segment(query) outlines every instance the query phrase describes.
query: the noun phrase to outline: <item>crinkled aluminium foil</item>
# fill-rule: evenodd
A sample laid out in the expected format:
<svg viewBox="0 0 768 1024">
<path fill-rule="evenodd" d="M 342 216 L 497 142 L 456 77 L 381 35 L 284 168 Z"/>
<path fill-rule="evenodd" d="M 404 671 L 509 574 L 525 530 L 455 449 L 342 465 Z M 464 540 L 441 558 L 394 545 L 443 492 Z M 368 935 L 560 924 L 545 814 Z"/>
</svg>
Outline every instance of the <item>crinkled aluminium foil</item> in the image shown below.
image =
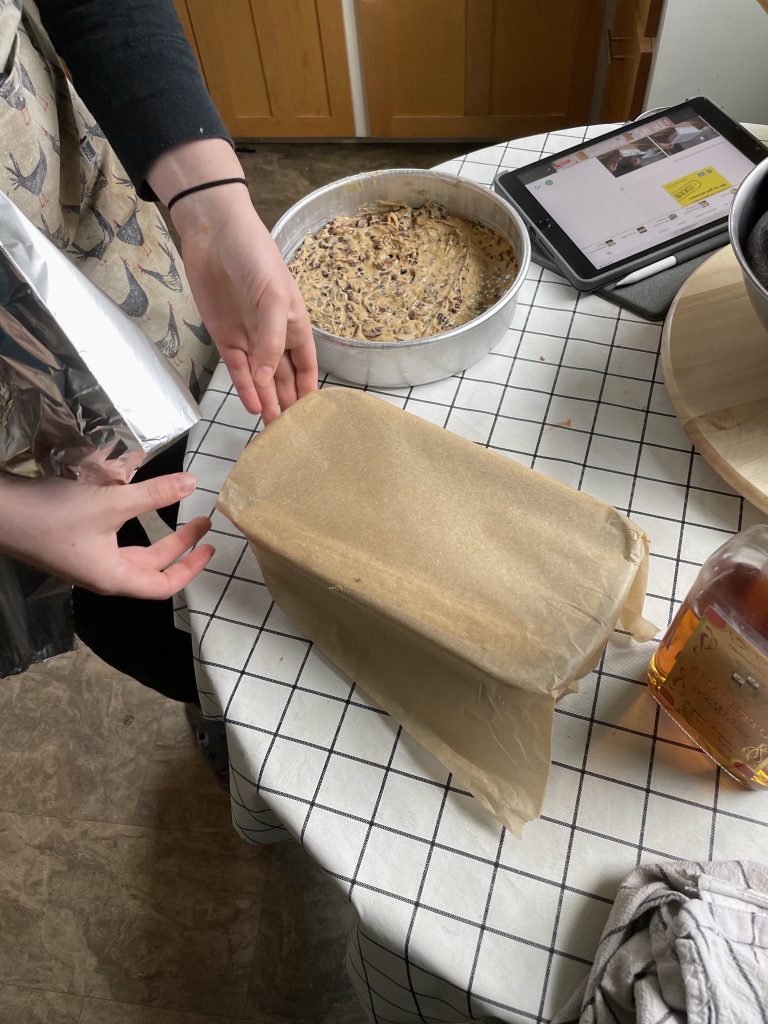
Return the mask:
<svg viewBox="0 0 768 1024">
<path fill-rule="evenodd" d="M 185 385 L 137 324 L 80 272 L 4 195 L 0 194 L 0 470 L 28 477 L 56 475 L 94 483 L 127 482 L 146 458 L 189 430 L 199 418 L 197 406 Z"/>
<path fill-rule="evenodd" d="M 198 408 L 184 384 L 136 323 L 132 321 L 24 217 L 5 196 L 0 193 L 0 472 L 30 477 L 57 475 L 93 483 L 125 483 L 146 459 L 189 430 L 199 418 Z M 25 670 L 33 663 L 70 649 L 74 644 L 70 585 L 0 553 L 0 677 Z"/>
</svg>

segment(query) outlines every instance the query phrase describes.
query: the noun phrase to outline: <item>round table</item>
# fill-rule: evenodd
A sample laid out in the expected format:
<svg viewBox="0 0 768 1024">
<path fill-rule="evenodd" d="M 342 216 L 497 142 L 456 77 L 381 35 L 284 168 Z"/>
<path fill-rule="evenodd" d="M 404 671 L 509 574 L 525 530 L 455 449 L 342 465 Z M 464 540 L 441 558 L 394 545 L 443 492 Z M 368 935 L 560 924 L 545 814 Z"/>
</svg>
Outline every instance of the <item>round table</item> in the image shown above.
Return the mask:
<svg viewBox="0 0 768 1024">
<path fill-rule="evenodd" d="M 768 837 L 768 798 L 742 789 L 725 776 L 661 713 L 645 687 L 645 669 L 653 649 L 616 633 L 596 670 L 556 707 L 551 772 L 544 810 L 518 841 L 451 780 L 443 768 L 303 639 L 272 601 L 247 543 L 213 506 L 225 476 L 260 425 L 243 409 L 221 364 L 201 404 L 203 418 L 189 437 L 187 467 L 198 476 L 198 490 L 182 503 L 181 521 L 211 513 L 216 553 L 207 570 L 189 585 L 181 615 L 191 629 L 204 711 L 227 722 L 234 826 L 252 843 L 295 837 L 347 894 L 359 917 L 347 951 L 350 976 L 374 1021 L 461 1021 L 481 1017 L 513 1022 L 549 1020 L 586 975 L 620 880 L 641 860 L 763 858 Z M 510 331 L 489 356 L 456 377 L 414 388 L 376 392 L 386 400 L 614 505 L 646 530 L 652 542 L 646 616 L 666 626 L 705 558 L 732 533 L 765 517 L 726 486 L 693 449 L 673 413 L 660 373 L 660 324 L 644 321 L 595 296 L 579 293 L 554 274 L 531 265 Z M 605 125 L 519 139 L 442 164 L 441 168 L 489 186 L 499 168 L 519 166 L 609 129 Z"/>
</svg>

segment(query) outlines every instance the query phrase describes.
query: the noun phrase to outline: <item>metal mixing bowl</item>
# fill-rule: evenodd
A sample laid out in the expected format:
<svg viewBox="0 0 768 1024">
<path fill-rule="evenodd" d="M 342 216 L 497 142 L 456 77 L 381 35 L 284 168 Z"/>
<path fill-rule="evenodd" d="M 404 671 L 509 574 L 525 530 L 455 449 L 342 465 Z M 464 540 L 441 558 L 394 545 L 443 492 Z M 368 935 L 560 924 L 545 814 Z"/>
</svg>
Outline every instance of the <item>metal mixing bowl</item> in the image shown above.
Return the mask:
<svg viewBox="0 0 768 1024">
<path fill-rule="evenodd" d="M 479 316 L 459 327 L 423 339 L 384 342 L 344 339 L 313 326 L 320 370 L 349 382 L 380 387 L 403 387 L 427 383 L 450 376 L 473 365 L 498 344 L 511 323 L 519 291 L 526 276 L 530 261 L 530 243 L 528 233 L 521 219 L 507 203 L 487 188 L 449 174 L 430 170 L 395 169 L 370 172 L 341 179 L 312 193 L 291 207 L 274 227 L 272 235 L 284 258 L 289 259 L 307 235 L 313 234 L 334 217 L 355 213 L 361 206 L 381 200 L 398 201 L 418 206 L 429 200 L 437 201 L 451 213 L 476 221 L 501 233 L 510 241 L 518 263 L 517 276 L 499 301 Z"/>
<path fill-rule="evenodd" d="M 747 293 L 754 309 L 765 328 L 768 332 L 768 289 L 758 278 L 747 260 L 745 253 L 748 238 L 757 221 L 768 209 L 768 158 L 757 165 L 746 177 L 738 188 L 731 207 L 729 218 L 729 231 L 732 247 L 743 274 Z"/>
</svg>

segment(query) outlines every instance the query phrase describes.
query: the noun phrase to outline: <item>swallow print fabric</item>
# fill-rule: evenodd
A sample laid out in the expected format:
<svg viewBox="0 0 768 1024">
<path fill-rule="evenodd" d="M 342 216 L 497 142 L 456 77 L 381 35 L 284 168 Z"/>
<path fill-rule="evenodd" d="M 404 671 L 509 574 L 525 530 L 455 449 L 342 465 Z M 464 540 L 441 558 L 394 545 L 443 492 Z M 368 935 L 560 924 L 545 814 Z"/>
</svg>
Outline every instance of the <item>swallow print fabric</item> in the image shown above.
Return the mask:
<svg viewBox="0 0 768 1024">
<path fill-rule="evenodd" d="M 178 250 L 157 207 L 141 200 L 105 136 L 73 88 L 42 25 L 35 5 L 27 0 L 0 0 L 0 189 L 94 283 L 138 323 L 198 398 L 207 384 L 218 356 L 194 303 Z"/>
</svg>

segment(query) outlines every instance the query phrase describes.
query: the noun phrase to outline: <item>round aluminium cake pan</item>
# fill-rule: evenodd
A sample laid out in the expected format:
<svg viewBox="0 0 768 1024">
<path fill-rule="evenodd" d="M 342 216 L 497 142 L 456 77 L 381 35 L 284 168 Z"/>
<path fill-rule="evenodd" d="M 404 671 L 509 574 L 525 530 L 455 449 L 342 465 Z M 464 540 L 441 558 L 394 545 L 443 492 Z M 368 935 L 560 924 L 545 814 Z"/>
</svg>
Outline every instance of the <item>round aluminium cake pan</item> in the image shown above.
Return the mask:
<svg viewBox="0 0 768 1024">
<path fill-rule="evenodd" d="M 443 379 L 472 366 L 499 343 L 512 321 L 518 295 L 530 264 L 530 242 L 526 226 L 509 204 L 486 187 L 443 172 L 415 169 L 393 169 L 370 172 L 344 178 L 318 189 L 291 207 L 275 225 L 272 235 L 285 260 L 289 260 L 301 243 L 336 216 L 353 214 L 362 206 L 385 200 L 419 206 L 430 200 L 443 205 L 448 212 L 477 222 L 504 235 L 511 243 L 517 262 L 517 273 L 511 285 L 498 301 L 478 317 L 454 329 L 420 339 L 382 342 L 341 338 L 313 326 L 320 371 L 347 382 L 378 387 L 407 387 Z"/>
</svg>

